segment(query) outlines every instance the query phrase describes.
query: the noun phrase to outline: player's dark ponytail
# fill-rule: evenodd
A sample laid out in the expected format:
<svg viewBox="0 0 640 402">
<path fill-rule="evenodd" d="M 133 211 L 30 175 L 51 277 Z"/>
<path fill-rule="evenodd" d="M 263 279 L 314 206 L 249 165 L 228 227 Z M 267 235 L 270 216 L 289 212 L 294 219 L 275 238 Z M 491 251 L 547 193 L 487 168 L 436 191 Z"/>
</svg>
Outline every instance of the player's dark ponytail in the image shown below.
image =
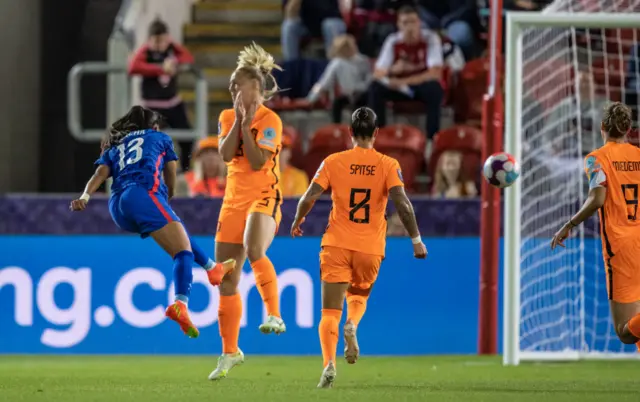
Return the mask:
<svg viewBox="0 0 640 402">
<path fill-rule="evenodd" d="M 605 109 L 602 124 L 605 132 L 612 138 L 621 138 L 625 136 L 631 128 L 632 124 L 632 114 L 630 108 L 624 104 L 619 102 L 615 102 L 608 105 Z"/>
<path fill-rule="evenodd" d="M 366 107 L 362 107 L 355 110 L 352 115 L 351 129 L 353 137 L 371 138 L 375 132 L 377 127 L 377 117 L 375 113 L 372 109 Z"/>
<path fill-rule="evenodd" d="M 133 106 L 127 114 L 112 124 L 108 130 L 101 144 L 101 148 L 103 152 L 108 149 L 119 144 L 122 140 L 129 132 L 139 130 L 149 129 L 154 127 L 154 125 L 163 125 L 164 123 L 163 117 L 153 111 L 146 109 L 141 106 Z"/>
</svg>

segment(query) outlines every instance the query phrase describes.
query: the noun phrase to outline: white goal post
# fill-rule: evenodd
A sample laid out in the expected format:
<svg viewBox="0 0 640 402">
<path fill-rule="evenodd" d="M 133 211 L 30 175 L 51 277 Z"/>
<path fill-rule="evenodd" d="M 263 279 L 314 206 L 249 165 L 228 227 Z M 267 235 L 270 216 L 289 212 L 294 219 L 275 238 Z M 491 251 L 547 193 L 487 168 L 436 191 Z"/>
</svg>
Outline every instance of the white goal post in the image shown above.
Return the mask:
<svg viewBox="0 0 640 402">
<path fill-rule="evenodd" d="M 526 12 L 510 12 L 506 18 L 505 150 L 521 162 L 522 176 L 512 187 L 505 190 L 503 298 L 503 364 L 515 365 L 524 360 L 631 359 L 640 357 L 633 345 L 623 345 L 616 337 L 610 317 L 597 219 L 581 225 L 567 242 L 567 248 L 552 252 L 549 246 L 552 234 L 578 210 L 586 195 L 582 160 L 591 149 L 602 145 L 599 136 L 599 120 L 596 128 L 585 122 L 586 113 L 592 113 L 586 106 L 600 105 L 603 98 L 619 100 L 625 96 L 624 81 L 615 80 L 610 66 L 616 64 L 617 72 L 624 71 L 630 58 L 627 49 L 637 39 L 634 29 L 631 38 L 620 33 L 640 26 L 640 13 L 598 12 L 567 12 L 560 6 L 560 11 Z M 620 41 L 617 51 L 612 51 L 616 33 Z M 640 12 L 639 5 L 627 9 Z"/>
</svg>

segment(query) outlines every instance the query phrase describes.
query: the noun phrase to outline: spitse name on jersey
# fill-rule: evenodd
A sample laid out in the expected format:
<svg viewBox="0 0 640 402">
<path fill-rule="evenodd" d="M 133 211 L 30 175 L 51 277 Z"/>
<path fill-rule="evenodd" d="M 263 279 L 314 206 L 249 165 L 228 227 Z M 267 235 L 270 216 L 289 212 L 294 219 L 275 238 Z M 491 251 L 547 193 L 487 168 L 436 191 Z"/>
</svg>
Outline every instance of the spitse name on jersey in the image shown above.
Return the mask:
<svg viewBox="0 0 640 402">
<path fill-rule="evenodd" d="M 330 187 L 333 207 L 330 213 L 329 223 L 322 240 L 322 246 L 332 246 L 374 255 L 384 256 L 386 240 L 386 211 L 389 189 L 398 186 L 403 186 L 402 176 L 399 164 L 396 160 L 374 150 L 357 147 L 350 150 L 331 155 L 323 161 L 314 177 L 313 181 L 327 191 Z"/>
</svg>

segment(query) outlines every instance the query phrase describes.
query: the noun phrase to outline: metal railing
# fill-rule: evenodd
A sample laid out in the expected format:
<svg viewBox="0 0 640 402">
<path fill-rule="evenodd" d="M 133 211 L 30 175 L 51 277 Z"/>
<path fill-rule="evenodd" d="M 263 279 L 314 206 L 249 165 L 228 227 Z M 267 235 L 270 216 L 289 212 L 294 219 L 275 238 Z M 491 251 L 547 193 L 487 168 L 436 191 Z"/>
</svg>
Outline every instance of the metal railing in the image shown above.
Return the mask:
<svg viewBox="0 0 640 402">
<path fill-rule="evenodd" d="M 106 129 L 85 129 L 82 125 L 81 81 L 83 76 L 89 74 L 105 74 L 109 77 L 122 75 L 126 76 L 128 68 L 124 65 L 116 65 L 105 62 L 83 62 L 75 65 L 70 71 L 68 75 L 68 127 L 73 137 L 82 142 L 99 141 L 103 136 Z M 190 73 L 196 77 L 195 94 L 195 123 L 193 129 L 185 130 L 167 130 L 167 134 L 178 140 L 187 140 L 205 137 L 208 133 L 208 84 L 202 71 L 192 66 L 184 66 L 180 69 L 180 73 Z M 130 99 L 131 78 L 125 78 L 126 90 L 116 96 L 120 99 Z M 116 116 L 120 117 L 123 113 L 121 109 Z M 113 120 L 118 117 L 108 116 L 108 119 Z M 109 115 L 116 113 L 114 109 Z"/>
</svg>

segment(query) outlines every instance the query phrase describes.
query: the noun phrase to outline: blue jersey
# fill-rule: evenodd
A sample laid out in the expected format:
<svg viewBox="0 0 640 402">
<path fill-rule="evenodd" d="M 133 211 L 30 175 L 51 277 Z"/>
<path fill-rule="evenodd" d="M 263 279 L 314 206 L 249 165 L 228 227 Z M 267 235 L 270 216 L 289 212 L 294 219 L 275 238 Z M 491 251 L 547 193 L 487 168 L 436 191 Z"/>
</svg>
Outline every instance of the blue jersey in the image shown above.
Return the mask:
<svg viewBox="0 0 640 402">
<path fill-rule="evenodd" d="M 113 195 L 119 194 L 125 189 L 132 186 L 138 186 L 152 192 L 167 197 L 167 188 L 161 176 L 165 163 L 178 159 L 173 147 L 173 142 L 167 134 L 150 129 L 146 130 L 134 131 L 124 137 L 121 143 L 106 150 L 96 162 L 96 164 L 109 166 L 113 182 L 111 189 Z"/>
</svg>

